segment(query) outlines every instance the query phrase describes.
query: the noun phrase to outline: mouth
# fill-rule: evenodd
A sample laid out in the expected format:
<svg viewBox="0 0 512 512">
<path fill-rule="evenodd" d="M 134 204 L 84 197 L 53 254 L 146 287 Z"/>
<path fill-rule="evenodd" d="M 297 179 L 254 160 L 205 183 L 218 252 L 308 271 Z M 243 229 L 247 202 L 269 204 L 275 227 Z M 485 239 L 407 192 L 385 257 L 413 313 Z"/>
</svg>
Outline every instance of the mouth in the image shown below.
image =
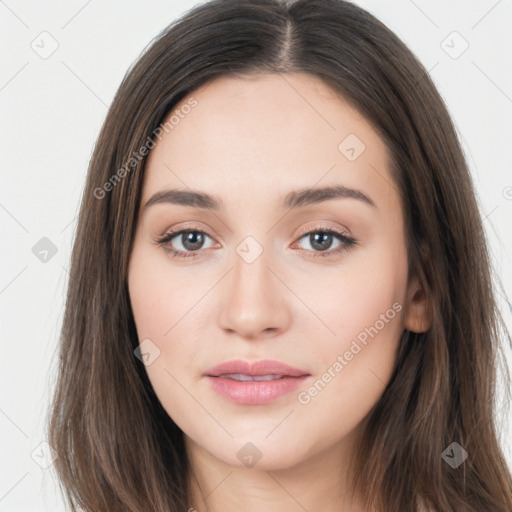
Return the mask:
<svg viewBox="0 0 512 512">
<path fill-rule="evenodd" d="M 255 381 L 259 382 L 262 381 L 271 381 L 279 379 L 283 379 L 284 375 L 256 375 L 240 374 L 235 373 L 231 374 L 223 374 L 216 377 L 230 379 L 242 382 Z"/>
<path fill-rule="evenodd" d="M 263 360 L 250 363 L 244 360 L 239 359 L 224 362 L 206 371 L 204 375 L 211 377 L 224 377 L 242 381 L 243 380 L 260 380 L 259 377 L 265 377 L 261 380 L 273 380 L 285 377 L 299 377 L 310 374 L 308 372 L 281 362 L 272 360 Z"/>
<path fill-rule="evenodd" d="M 223 363 L 207 371 L 203 376 L 207 378 L 213 390 L 226 399 L 236 404 L 251 405 L 261 405 L 269 403 L 291 392 L 299 386 L 310 376 L 308 372 L 277 361 L 264 360 L 251 363 L 241 360 L 236 360 Z"/>
</svg>

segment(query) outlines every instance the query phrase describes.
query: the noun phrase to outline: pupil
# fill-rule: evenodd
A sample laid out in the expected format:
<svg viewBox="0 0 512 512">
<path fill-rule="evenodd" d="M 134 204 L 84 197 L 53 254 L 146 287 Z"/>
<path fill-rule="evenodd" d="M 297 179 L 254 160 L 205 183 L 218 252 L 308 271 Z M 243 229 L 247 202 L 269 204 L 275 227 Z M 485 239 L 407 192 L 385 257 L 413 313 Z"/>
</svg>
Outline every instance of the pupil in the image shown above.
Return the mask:
<svg viewBox="0 0 512 512">
<path fill-rule="evenodd" d="M 186 234 L 184 246 L 189 250 L 195 250 L 200 248 L 203 243 L 203 237 L 202 233 L 194 232 L 188 232 L 190 233 Z"/>
<path fill-rule="evenodd" d="M 315 249 L 323 250 L 327 249 L 331 246 L 332 242 L 332 235 L 328 233 L 319 232 L 312 235 L 310 236 L 313 238 L 312 247 L 317 248 Z M 322 245 L 326 240 L 330 242 L 329 243 Z M 317 241 L 317 239 L 320 239 L 320 242 Z"/>
</svg>

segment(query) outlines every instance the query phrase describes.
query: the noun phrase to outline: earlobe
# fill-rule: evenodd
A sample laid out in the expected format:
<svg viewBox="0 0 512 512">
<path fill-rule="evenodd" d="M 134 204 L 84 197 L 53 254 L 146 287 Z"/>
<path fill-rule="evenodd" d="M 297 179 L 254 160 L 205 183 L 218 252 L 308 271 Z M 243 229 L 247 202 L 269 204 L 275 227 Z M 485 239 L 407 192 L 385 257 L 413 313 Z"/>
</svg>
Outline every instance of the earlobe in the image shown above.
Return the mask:
<svg viewBox="0 0 512 512">
<path fill-rule="evenodd" d="M 409 281 L 404 319 L 404 329 L 414 332 L 419 333 L 427 331 L 432 325 L 432 317 L 430 305 L 425 291 L 418 278 L 414 276 Z"/>
</svg>

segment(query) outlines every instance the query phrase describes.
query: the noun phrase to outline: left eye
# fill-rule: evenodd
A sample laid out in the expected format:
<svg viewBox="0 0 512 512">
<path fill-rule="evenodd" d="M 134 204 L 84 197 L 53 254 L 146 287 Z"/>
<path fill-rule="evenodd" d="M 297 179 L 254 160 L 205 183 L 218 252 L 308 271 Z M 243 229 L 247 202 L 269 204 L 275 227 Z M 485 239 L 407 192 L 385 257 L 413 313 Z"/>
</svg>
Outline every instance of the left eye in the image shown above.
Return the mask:
<svg viewBox="0 0 512 512">
<path fill-rule="evenodd" d="M 201 249 L 205 241 L 205 237 L 212 239 L 208 234 L 200 230 L 189 230 L 191 229 L 168 233 L 157 241 L 159 245 L 163 246 L 165 250 L 169 252 L 172 257 L 183 258 L 196 257 L 200 254 L 195 254 Z M 299 239 L 300 240 L 307 238 L 314 252 L 324 253 L 326 254 L 319 254 L 313 257 L 324 257 L 333 255 L 349 249 L 358 243 L 354 238 L 333 229 L 318 229 L 302 234 Z M 177 249 L 172 246 L 171 241 L 176 238 L 180 241 L 183 249 Z M 328 251 L 332 244 L 333 238 L 337 238 L 340 243 L 338 247 L 332 250 Z"/>
<path fill-rule="evenodd" d="M 347 242 L 348 238 L 344 235 L 342 235 L 334 231 L 328 230 L 323 231 L 313 231 L 305 234 L 301 236 L 299 240 L 306 239 L 311 247 L 313 247 L 314 252 L 319 251 L 324 252 L 331 248 L 333 243 L 333 239 L 337 238 L 340 243 L 339 247 L 344 244 L 341 242 Z M 332 251 L 332 252 L 336 252 L 337 248 Z"/>
</svg>

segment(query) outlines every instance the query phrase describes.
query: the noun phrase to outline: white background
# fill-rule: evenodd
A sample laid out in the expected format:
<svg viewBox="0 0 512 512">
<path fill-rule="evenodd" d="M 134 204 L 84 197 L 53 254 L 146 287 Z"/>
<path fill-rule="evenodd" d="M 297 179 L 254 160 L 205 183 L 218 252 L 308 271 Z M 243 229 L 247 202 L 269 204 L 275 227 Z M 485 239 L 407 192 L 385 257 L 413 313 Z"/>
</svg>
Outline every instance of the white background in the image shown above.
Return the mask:
<svg viewBox="0 0 512 512">
<path fill-rule="evenodd" d="M 62 318 L 71 247 L 86 170 L 92 149 L 109 105 L 127 69 L 154 37 L 180 14 L 194 6 L 195 2 L 167 0 L 145 2 L 84 0 L 48 2 L 0 0 L 0 77 L 1 165 L 0 210 L 1 231 L 0 302 L 3 338 L 0 362 L 0 512 L 64 511 L 63 502 L 56 491 L 52 469 L 42 469 L 30 455 L 44 440 L 44 422 L 56 364 L 55 353 Z M 401 37 L 426 66 L 445 100 L 458 129 L 479 196 L 496 269 L 508 296 L 512 296 L 512 230 L 512 175 L 511 171 L 512 95 L 511 49 L 512 0 L 445 1 L 407 0 L 383 1 L 355 1 L 371 12 Z M 45 30 L 59 43 L 56 51 L 44 60 L 30 46 Z M 43 237 L 47 237 L 57 246 L 57 254 L 44 264 L 32 252 L 32 247 Z M 462 39 L 449 35 L 456 30 L 470 45 L 456 60 L 446 53 L 444 45 L 453 46 L 452 53 L 461 48 Z M 506 454 L 512 467 L 512 430 L 509 424 L 503 432 Z M 501 303 L 507 324 L 512 329 L 510 309 Z"/>
</svg>

